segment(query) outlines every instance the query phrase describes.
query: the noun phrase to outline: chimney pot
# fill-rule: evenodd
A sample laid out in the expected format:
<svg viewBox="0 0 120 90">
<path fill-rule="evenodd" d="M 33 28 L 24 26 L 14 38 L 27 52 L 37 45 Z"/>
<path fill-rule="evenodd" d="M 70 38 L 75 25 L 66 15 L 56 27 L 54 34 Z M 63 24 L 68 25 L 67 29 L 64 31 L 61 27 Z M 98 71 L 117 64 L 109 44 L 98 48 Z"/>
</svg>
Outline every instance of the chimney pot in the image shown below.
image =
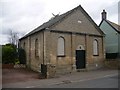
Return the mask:
<svg viewBox="0 0 120 90">
<path fill-rule="evenodd" d="M 106 20 L 107 18 L 107 11 L 106 13 L 105 8 L 101 14 L 102 14 L 102 20 Z"/>
</svg>

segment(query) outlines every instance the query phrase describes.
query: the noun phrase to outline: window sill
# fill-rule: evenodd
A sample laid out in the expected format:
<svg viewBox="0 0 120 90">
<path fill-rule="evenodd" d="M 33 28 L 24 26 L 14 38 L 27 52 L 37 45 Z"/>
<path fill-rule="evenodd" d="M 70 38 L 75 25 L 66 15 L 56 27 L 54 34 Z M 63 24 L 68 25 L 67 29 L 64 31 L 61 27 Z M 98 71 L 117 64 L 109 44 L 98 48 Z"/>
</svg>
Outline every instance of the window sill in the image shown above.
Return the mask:
<svg viewBox="0 0 120 90">
<path fill-rule="evenodd" d="M 95 56 L 100 56 L 98 55 L 92 55 Z"/>
<path fill-rule="evenodd" d="M 65 55 L 59 55 L 56 57 L 65 57 Z"/>
</svg>

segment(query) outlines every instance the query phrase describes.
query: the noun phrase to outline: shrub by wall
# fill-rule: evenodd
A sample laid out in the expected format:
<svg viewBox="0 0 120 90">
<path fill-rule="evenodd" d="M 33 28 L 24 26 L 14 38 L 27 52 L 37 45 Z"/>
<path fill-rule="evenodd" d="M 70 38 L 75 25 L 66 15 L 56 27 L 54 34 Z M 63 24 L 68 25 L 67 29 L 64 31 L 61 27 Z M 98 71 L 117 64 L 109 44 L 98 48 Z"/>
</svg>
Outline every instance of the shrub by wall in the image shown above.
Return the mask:
<svg viewBox="0 0 120 90">
<path fill-rule="evenodd" d="M 17 59 L 17 51 L 15 46 L 10 44 L 5 44 L 7 45 L 2 46 L 2 63 L 5 64 L 15 64 L 15 60 Z"/>
</svg>

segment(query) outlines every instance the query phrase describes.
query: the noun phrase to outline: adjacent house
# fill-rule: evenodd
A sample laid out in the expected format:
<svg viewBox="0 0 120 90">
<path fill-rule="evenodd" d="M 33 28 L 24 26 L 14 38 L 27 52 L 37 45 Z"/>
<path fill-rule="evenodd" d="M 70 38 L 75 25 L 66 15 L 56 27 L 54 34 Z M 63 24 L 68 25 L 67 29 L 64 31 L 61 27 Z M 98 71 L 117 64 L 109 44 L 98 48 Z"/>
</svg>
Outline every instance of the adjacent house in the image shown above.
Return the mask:
<svg viewBox="0 0 120 90">
<path fill-rule="evenodd" d="M 99 68 L 103 66 L 104 56 L 104 34 L 96 24 L 87 13 L 81 6 L 79 6 L 61 15 L 57 15 L 51 19 L 47 22 L 43 23 L 43 24 L 24 36 L 20 40 L 20 47 L 21 47 L 26 51 L 27 59 L 27 66 L 36 71 L 40 71 L 42 72 L 46 71 L 47 76 L 50 77 L 60 73 L 69 73 L 73 71 L 75 71 L 79 69 L 83 69 L 88 70 L 95 69 Z M 42 67 L 45 66 L 44 68 Z"/>
<path fill-rule="evenodd" d="M 120 58 L 120 25 L 114 23 L 108 20 L 107 19 L 107 12 L 106 14 L 105 10 L 103 10 L 102 15 L 102 20 L 99 26 L 102 31 L 106 34 L 105 38 L 105 42 L 106 54 L 106 58 L 112 59 L 119 58 Z"/>
</svg>

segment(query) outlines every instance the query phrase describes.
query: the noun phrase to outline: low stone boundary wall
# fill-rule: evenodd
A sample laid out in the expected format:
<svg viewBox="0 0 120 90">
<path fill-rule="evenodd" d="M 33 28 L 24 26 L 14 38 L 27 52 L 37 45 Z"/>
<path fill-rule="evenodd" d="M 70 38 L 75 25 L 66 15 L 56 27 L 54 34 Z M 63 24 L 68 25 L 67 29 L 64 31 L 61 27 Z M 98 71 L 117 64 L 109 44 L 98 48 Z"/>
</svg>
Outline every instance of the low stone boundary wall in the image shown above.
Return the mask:
<svg viewBox="0 0 120 90">
<path fill-rule="evenodd" d="M 20 68 L 26 68 L 26 65 L 24 64 L 14 64 L 16 65 L 12 64 L 2 64 L 2 69 L 7 69 Z"/>
<path fill-rule="evenodd" d="M 118 59 L 108 59 L 104 61 L 104 66 L 111 69 L 116 69 L 120 68 L 120 60 Z"/>
<path fill-rule="evenodd" d="M 14 65 L 12 64 L 2 64 L 2 69 L 13 69 L 14 67 Z"/>
<path fill-rule="evenodd" d="M 26 65 L 24 64 L 18 64 L 14 65 L 14 68 L 26 68 Z"/>
</svg>

